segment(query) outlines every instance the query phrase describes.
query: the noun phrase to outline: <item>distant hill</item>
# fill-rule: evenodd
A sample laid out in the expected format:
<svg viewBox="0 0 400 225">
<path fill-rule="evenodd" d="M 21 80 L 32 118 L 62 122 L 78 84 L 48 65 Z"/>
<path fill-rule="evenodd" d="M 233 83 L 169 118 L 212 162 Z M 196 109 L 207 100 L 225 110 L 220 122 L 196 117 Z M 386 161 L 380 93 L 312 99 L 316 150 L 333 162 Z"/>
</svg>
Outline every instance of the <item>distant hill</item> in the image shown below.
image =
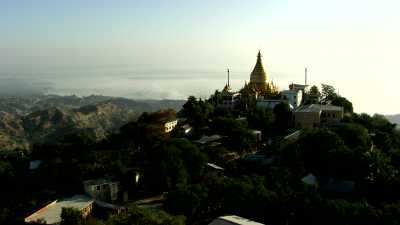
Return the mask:
<svg viewBox="0 0 400 225">
<path fill-rule="evenodd" d="M 66 134 L 89 129 L 94 132 L 97 139 L 103 139 L 108 133 L 116 130 L 124 124 L 137 118 L 142 112 L 151 112 L 167 108 L 171 108 L 175 110 L 179 110 L 184 102 L 180 100 L 142 100 L 138 101 L 122 98 L 118 98 L 103 96 L 91 96 L 87 97 L 67 96 L 53 96 L 15 97 L 0 97 L 0 150 L 7 150 L 19 148 L 27 149 L 31 143 L 55 142 L 60 140 Z"/>
<path fill-rule="evenodd" d="M 400 128 L 400 114 L 395 114 L 397 115 L 386 115 L 386 117 L 390 122 L 395 123 L 397 124 L 397 128 Z"/>
<path fill-rule="evenodd" d="M 78 108 L 89 105 L 107 102 L 111 102 L 119 106 L 139 111 L 155 111 L 164 108 L 171 108 L 176 110 L 180 109 L 184 102 L 183 100 L 134 100 L 125 98 L 94 95 L 84 97 L 80 97 L 73 95 L 69 96 L 49 95 L 37 95 L 35 96 L 18 96 L 12 97 L 8 96 L 0 97 L 0 111 L 20 115 L 25 115 L 36 111 L 48 109 L 54 107 L 65 109 Z"/>
</svg>

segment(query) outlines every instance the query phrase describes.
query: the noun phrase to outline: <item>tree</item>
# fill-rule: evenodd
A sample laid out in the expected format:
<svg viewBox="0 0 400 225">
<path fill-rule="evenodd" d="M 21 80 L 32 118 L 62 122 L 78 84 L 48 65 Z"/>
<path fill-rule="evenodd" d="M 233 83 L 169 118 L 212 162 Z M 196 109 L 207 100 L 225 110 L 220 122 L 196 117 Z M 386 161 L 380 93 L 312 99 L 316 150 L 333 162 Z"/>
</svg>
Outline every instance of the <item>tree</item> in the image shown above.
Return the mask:
<svg viewBox="0 0 400 225">
<path fill-rule="evenodd" d="M 284 102 L 282 102 L 280 103 L 274 107 L 273 111 L 275 119 L 274 124 L 275 129 L 280 133 L 284 133 L 287 129 L 291 128 L 293 124 L 292 123 L 293 119 L 292 114 L 292 112 L 288 103 Z"/>
<path fill-rule="evenodd" d="M 320 98 L 321 94 L 317 86 L 315 86 L 315 85 L 311 87 L 309 92 L 305 94 L 304 104 L 315 104 L 319 103 Z"/>
<path fill-rule="evenodd" d="M 322 104 L 330 104 L 332 100 L 336 98 L 337 96 L 336 91 L 335 93 L 335 88 L 333 86 L 325 84 L 322 84 L 322 88 L 321 101 Z"/>
<path fill-rule="evenodd" d="M 345 98 L 340 96 L 336 96 L 338 97 L 333 97 L 331 104 L 337 106 L 342 106 L 344 108 L 344 112 L 347 113 L 353 113 L 353 106 L 351 102 Z"/>
<path fill-rule="evenodd" d="M 127 211 L 120 214 L 110 216 L 105 224 L 110 225 L 185 225 L 185 218 L 182 216 L 172 216 L 163 211 L 160 210 L 141 208 L 134 206 L 133 207 L 129 207 Z"/>
<path fill-rule="evenodd" d="M 149 186 L 148 189 L 155 189 L 159 191 L 163 191 L 173 189 L 179 185 L 188 183 L 191 179 L 195 179 L 202 175 L 207 159 L 206 155 L 204 153 L 200 152 L 197 146 L 185 139 L 170 139 L 161 143 L 153 149 L 148 152 L 147 158 L 152 165 L 148 167 L 145 170 L 144 178 Z"/>
<path fill-rule="evenodd" d="M 181 185 L 176 189 L 168 193 L 167 200 L 165 204 L 166 209 L 173 214 L 178 214 L 185 215 L 190 221 L 194 215 L 198 214 L 202 207 L 205 208 L 209 207 L 206 200 L 208 196 L 208 190 L 203 186 L 198 184 L 196 185 Z"/>
<path fill-rule="evenodd" d="M 274 118 L 273 110 L 259 107 L 256 107 L 255 110 L 251 111 L 247 116 L 247 120 L 249 124 L 249 126 L 255 129 L 259 129 L 263 131 L 264 134 L 267 130 L 271 130 L 273 124 Z"/>
<path fill-rule="evenodd" d="M 350 123 L 344 123 L 339 126 L 333 129 L 343 140 L 346 145 L 350 148 L 354 149 L 358 147 L 365 149 L 369 149 L 371 145 L 371 140 L 367 129 L 366 129 L 362 126 L 358 124 Z"/>
<path fill-rule="evenodd" d="M 80 211 L 76 209 L 72 208 L 62 208 L 61 217 L 61 221 L 60 225 L 78 225 L 82 224 L 82 216 Z"/>
<path fill-rule="evenodd" d="M 303 156 L 305 167 L 309 171 L 317 175 L 320 174 L 334 176 L 334 177 L 346 175 L 349 171 L 343 166 L 352 166 L 344 162 L 349 162 L 352 157 L 352 153 L 345 145 L 342 139 L 335 133 L 331 131 L 323 129 L 313 129 L 313 130 L 303 133 L 299 140 L 299 150 Z"/>
</svg>

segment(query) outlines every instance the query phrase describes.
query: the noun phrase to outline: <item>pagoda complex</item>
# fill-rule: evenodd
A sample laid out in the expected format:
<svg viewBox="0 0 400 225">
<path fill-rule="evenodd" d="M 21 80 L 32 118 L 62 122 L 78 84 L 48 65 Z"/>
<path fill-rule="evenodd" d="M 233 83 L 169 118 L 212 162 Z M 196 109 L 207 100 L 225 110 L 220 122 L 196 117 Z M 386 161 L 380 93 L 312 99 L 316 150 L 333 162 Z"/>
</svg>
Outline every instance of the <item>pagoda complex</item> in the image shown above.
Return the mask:
<svg viewBox="0 0 400 225">
<path fill-rule="evenodd" d="M 269 82 L 269 79 L 267 74 L 264 69 L 262 62 L 262 56 L 260 52 L 259 50 L 257 57 L 257 61 L 253 70 L 251 73 L 250 78 L 250 82 L 244 86 L 243 91 L 249 92 L 254 94 L 257 96 L 262 96 L 266 97 L 273 96 L 278 94 L 278 89 L 276 85 L 275 86 L 273 82 Z"/>
</svg>

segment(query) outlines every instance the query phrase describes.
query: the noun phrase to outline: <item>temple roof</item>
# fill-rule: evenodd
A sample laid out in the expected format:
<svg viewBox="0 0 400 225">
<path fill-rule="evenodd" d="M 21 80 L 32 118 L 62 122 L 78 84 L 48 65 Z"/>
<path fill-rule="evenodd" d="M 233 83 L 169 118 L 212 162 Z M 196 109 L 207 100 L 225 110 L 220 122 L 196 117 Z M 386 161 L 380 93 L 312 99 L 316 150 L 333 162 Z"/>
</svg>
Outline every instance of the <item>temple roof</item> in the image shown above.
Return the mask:
<svg viewBox="0 0 400 225">
<path fill-rule="evenodd" d="M 255 66 L 250 76 L 250 83 L 262 83 L 262 84 L 266 83 L 267 79 L 267 76 L 264 70 L 262 63 L 261 57 L 262 57 L 260 52 L 259 50 L 257 57 L 257 61 Z"/>
</svg>

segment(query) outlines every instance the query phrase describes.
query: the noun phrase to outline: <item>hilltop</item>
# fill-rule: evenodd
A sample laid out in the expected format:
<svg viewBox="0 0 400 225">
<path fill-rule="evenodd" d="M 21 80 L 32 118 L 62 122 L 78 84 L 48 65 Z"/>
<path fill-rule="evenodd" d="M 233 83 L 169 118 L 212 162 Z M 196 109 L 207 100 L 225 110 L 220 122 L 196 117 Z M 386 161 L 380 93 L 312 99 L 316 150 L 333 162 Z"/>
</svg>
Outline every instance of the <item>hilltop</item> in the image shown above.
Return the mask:
<svg viewBox="0 0 400 225">
<path fill-rule="evenodd" d="M 181 107 L 184 101 L 174 100 L 144 100 L 138 101 L 122 98 L 118 98 L 103 96 L 92 96 L 84 97 L 70 96 L 42 95 L 44 96 L 22 97 L 0 97 L 0 150 L 9 150 L 19 148 L 28 149 L 30 144 L 37 143 L 50 143 L 59 141 L 66 135 L 70 133 L 86 130 L 90 131 L 95 139 L 98 140 L 105 138 L 108 133 L 116 131 L 120 126 L 136 119 L 142 112 L 151 112 L 166 108 L 171 108 L 177 110 Z"/>
</svg>

